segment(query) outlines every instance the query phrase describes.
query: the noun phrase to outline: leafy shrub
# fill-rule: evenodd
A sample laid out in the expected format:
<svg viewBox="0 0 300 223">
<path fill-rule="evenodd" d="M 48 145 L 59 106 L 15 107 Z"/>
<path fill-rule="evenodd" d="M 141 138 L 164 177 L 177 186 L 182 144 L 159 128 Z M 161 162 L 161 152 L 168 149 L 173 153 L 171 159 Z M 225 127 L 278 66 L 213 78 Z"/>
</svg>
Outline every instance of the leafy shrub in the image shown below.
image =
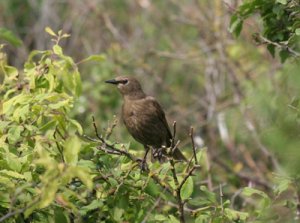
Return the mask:
<svg viewBox="0 0 300 223">
<path fill-rule="evenodd" d="M 206 154 L 205 149 L 196 150 L 193 146 L 193 156 L 188 164 L 184 163 L 177 163 L 171 158 L 164 164 L 156 162 L 149 164 L 148 170 L 141 172 L 140 165 L 140 159 L 136 157 L 135 153 L 129 150 L 129 144 L 112 143 L 108 140 L 114 126 L 110 126 L 102 137 L 99 133 L 94 119 L 95 137 L 85 136 L 81 125 L 69 115 L 81 91 L 81 80 L 77 65 L 71 57 L 64 55 L 63 50 L 59 45 L 60 41 L 69 36 L 59 31 L 57 35 L 49 28 L 45 29 L 53 38 L 54 44 L 51 50 L 31 52 L 22 71 L 7 64 L 6 57 L 2 51 L 0 65 L 1 73 L 4 77 L 0 89 L 1 99 L 0 146 L 0 222 L 22 222 L 26 221 L 39 222 L 124 222 L 184 222 L 188 219 L 194 219 L 198 222 L 205 222 L 209 219 L 226 222 L 244 222 L 248 214 L 231 209 L 229 200 L 218 199 L 219 195 L 209 191 L 205 185 L 201 185 L 198 190 L 193 178 L 200 179 L 206 168 L 200 174 L 199 167 L 205 167 Z M 104 56 L 96 55 L 89 57 L 81 62 L 94 60 L 102 61 Z"/>
<path fill-rule="evenodd" d="M 294 56 L 299 57 L 300 22 L 299 21 L 300 16 L 299 1 L 289 0 L 269 0 L 265 1 L 257 0 L 249 0 L 242 3 L 231 19 L 231 25 L 230 30 L 237 36 L 239 36 L 242 29 L 244 21 L 251 16 L 257 13 L 259 14 L 262 21 L 262 34 L 258 33 L 254 34 L 254 40 L 258 43 L 266 44 L 269 52 L 274 56 L 275 54 L 275 49 L 278 49 L 281 60 L 283 62 L 289 57 Z"/>
</svg>

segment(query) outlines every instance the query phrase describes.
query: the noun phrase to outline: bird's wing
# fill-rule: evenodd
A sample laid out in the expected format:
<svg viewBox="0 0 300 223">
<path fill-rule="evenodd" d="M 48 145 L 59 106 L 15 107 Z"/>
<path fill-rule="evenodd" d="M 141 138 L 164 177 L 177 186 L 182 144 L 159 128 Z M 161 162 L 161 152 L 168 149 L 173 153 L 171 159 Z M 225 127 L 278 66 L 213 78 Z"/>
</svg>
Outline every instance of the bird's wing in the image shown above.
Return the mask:
<svg viewBox="0 0 300 223">
<path fill-rule="evenodd" d="M 167 146 L 170 146 L 171 142 L 172 136 L 169 126 L 166 119 L 165 114 L 162 108 L 155 98 L 150 96 L 149 96 L 145 98 L 147 99 L 146 100 L 153 102 L 150 104 L 154 107 L 153 111 L 155 111 L 156 115 L 161 122 L 162 122 L 166 129 L 167 133 L 167 137 L 166 142 Z"/>
</svg>

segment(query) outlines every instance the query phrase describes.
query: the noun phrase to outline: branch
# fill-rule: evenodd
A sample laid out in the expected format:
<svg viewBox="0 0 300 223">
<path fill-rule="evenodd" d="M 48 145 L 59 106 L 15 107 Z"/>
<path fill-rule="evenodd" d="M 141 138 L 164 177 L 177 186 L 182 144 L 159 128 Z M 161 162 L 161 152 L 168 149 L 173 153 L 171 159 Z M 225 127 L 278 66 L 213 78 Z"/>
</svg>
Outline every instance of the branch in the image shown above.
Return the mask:
<svg viewBox="0 0 300 223">
<path fill-rule="evenodd" d="M 298 52 L 292 49 L 292 48 L 285 44 L 281 43 L 274 42 L 264 37 L 260 34 L 255 33 L 253 38 L 256 40 L 259 39 L 263 42 L 259 42 L 265 44 L 270 44 L 284 50 L 286 50 L 295 57 L 300 57 L 300 52 Z"/>
<path fill-rule="evenodd" d="M 142 160 L 139 158 L 138 158 L 129 152 L 115 147 L 114 144 L 111 144 L 107 143 L 105 139 L 99 135 L 97 127 L 95 122 L 95 118 L 93 116 L 93 124 L 96 136 L 99 139 L 95 139 L 85 135 L 83 135 L 81 136 L 90 141 L 98 143 L 102 143 L 102 145 L 96 147 L 97 149 L 109 154 L 120 156 L 125 156 L 135 163 L 140 163 Z M 161 182 L 160 178 L 152 172 L 150 173 L 149 169 L 147 168 L 143 171 L 147 174 L 159 185 L 165 190 L 171 194 L 173 194 L 172 191 L 172 189 L 163 182 Z"/>
<path fill-rule="evenodd" d="M 176 188 L 175 190 L 177 202 L 178 204 L 179 218 L 181 223 L 185 223 L 184 212 L 184 203 L 182 200 L 180 192 L 182 186 L 179 183 L 175 167 L 175 162 L 172 154 L 174 150 L 174 148 L 176 148 L 174 144 L 174 140 L 176 135 L 176 121 L 174 121 L 173 126 L 173 135 L 171 147 L 171 151 L 168 153 L 170 153 L 168 157 L 170 165 L 171 165 L 171 170 L 173 178 Z"/>
<path fill-rule="evenodd" d="M 191 138 L 193 153 L 195 161 L 195 164 L 198 165 L 198 161 L 196 155 L 196 149 L 194 141 L 194 130 L 192 126 L 190 129 L 190 134 L 189 134 Z"/>
<path fill-rule="evenodd" d="M 9 212 L 5 215 L 0 218 L 0 222 L 3 222 L 9 218 L 22 213 L 36 204 L 40 201 L 40 197 L 39 199 L 37 199 L 30 204 L 20 209 L 18 209 L 14 211 L 9 210 Z"/>
<path fill-rule="evenodd" d="M 188 172 L 182 181 L 179 186 L 180 191 L 181 189 L 182 188 L 184 184 L 191 175 L 192 177 L 192 175 L 194 171 L 195 170 L 200 168 L 202 166 L 198 165 L 196 165 L 192 167 Z"/>
</svg>

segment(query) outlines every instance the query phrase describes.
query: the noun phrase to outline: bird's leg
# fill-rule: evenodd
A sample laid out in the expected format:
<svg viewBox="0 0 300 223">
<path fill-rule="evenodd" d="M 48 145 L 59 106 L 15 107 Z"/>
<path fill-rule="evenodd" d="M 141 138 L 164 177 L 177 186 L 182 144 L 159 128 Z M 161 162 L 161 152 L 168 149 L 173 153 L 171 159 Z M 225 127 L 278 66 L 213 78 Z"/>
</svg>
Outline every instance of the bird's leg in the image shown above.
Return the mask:
<svg viewBox="0 0 300 223">
<path fill-rule="evenodd" d="M 147 161 L 146 163 L 147 159 L 147 156 L 150 149 L 150 147 L 146 145 L 144 145 L 145 150 L 146 150 L 145 154 L 141 163 L 141 170 L 143 171 L 147 170 L 148 166 L 147 168 Z"/>
<path fill-rule="evenodd" d="M 154 159 L 156 159 L 160 162 L 163 162 L 164 160 L 164 150 L 166 149 L 165 146 L 163 146 L 159 148 L 154 148 L 153 153 L 153 155 L 152 153 Z"/>
</svg>

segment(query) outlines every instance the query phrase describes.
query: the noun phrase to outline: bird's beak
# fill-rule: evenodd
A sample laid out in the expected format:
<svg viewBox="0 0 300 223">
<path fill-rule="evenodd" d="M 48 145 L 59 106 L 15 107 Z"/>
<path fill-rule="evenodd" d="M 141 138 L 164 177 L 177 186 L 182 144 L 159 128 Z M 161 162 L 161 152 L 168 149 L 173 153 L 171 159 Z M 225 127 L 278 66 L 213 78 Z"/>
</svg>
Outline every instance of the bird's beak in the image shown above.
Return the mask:
<svg viewBox="0 0 300 223">
<path fill-rule="evenodd" d="M 105 83 L 114 84 L 116 85 L 120 83 L 120 82 L 114 79 L 110 80 L 105 81 Z"/>
</svg>

